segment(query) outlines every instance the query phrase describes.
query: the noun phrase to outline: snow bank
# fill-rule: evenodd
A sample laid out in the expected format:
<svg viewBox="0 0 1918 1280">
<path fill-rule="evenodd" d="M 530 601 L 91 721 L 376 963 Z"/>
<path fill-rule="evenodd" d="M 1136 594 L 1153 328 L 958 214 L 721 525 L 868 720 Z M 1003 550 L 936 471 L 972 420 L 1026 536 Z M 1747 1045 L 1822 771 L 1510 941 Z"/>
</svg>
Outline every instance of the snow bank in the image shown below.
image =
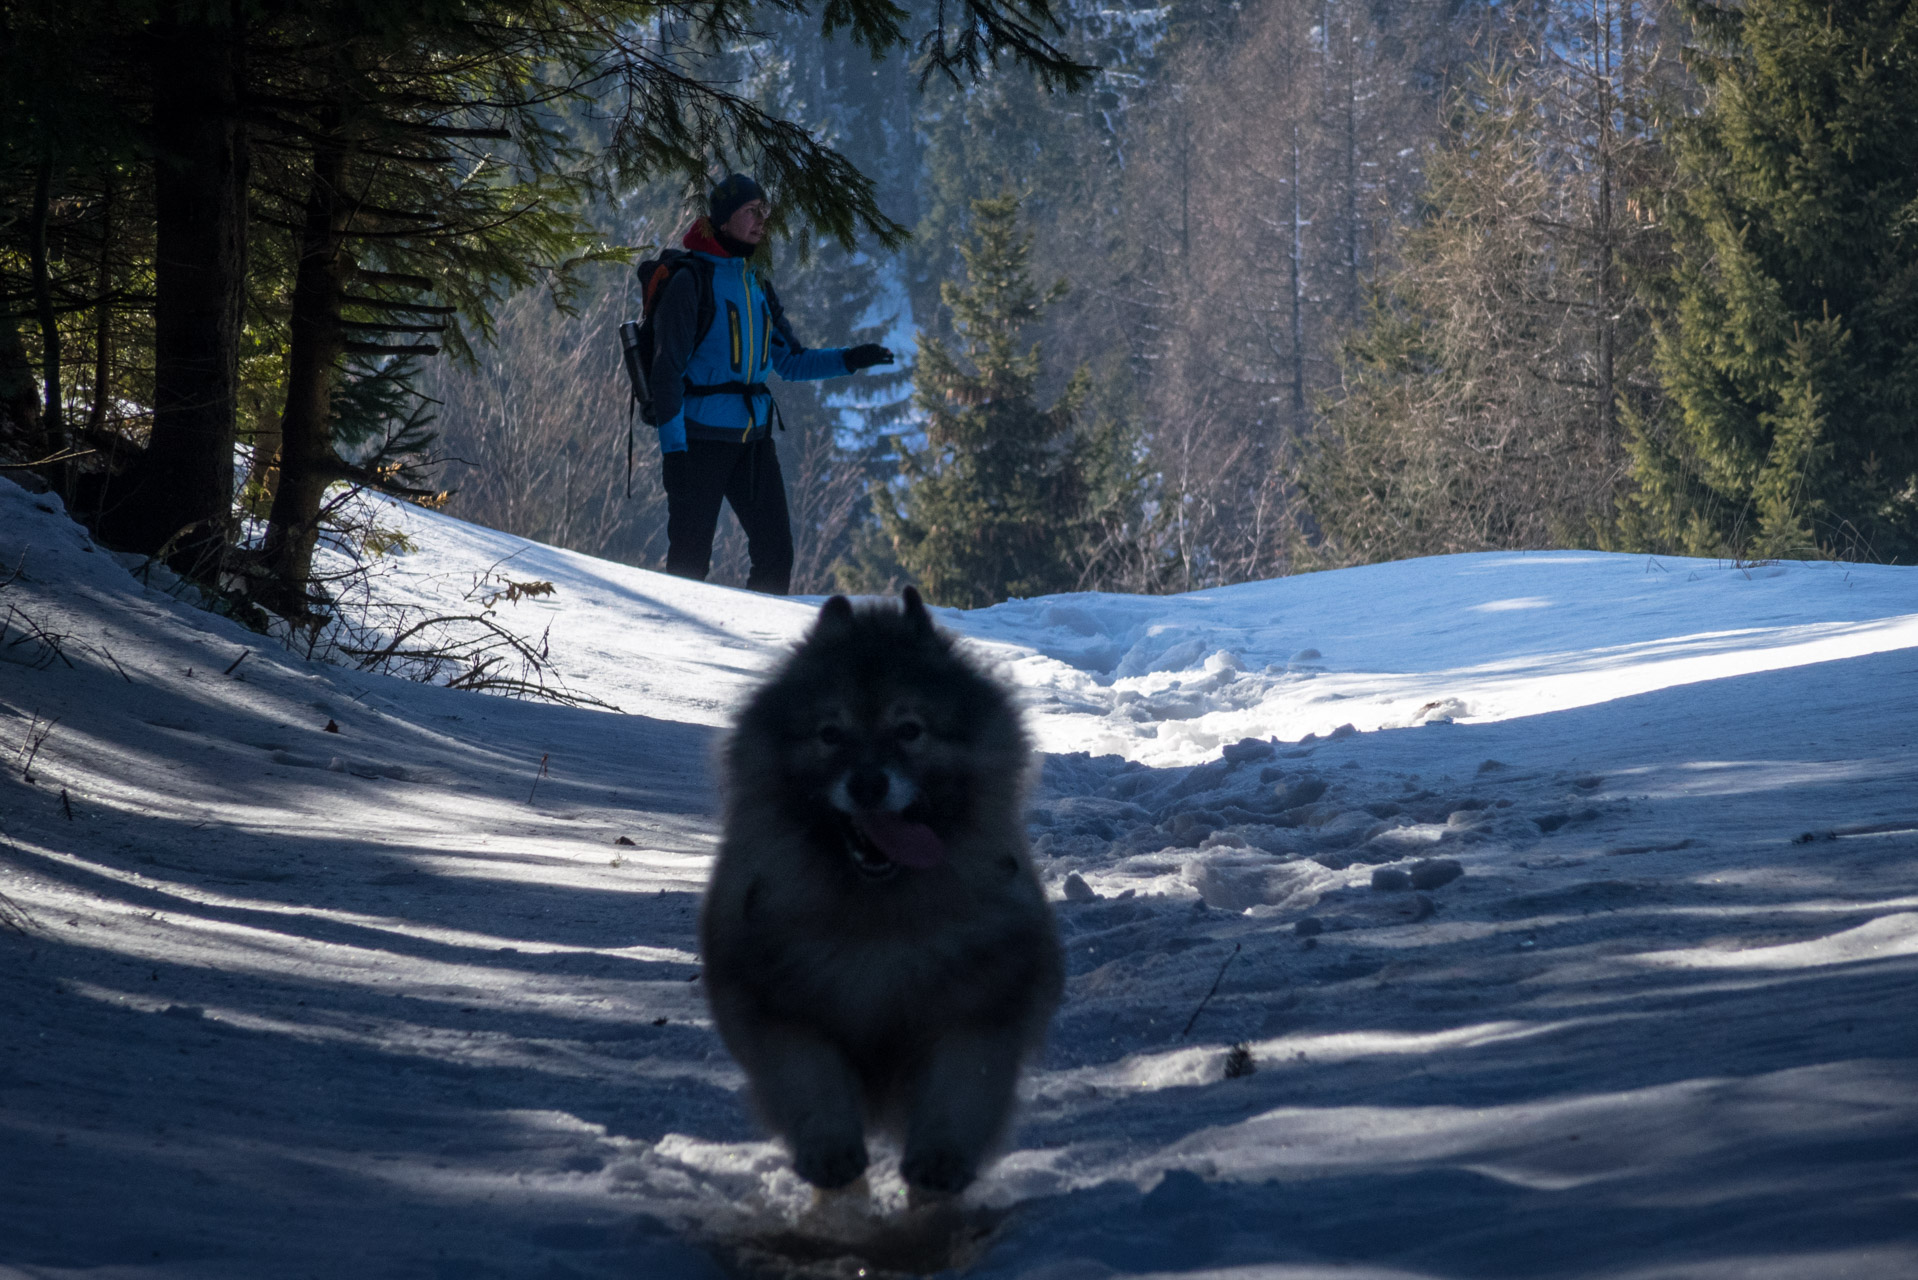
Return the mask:
<svg viewBox="0 0 1918 1280">
<path fill-rule="evenodd" d="M 1116 755 L 1154 766 L 1197 765 L 1245 737 L 1291 743 L 1350 725 L 1360 733 L 1439 722 L 1482 723 L 1586 706 L 1685 684 L 1918 646 L 1918 575 L 1907 569 L 1826 562 L 1751 564 L 1582 552 L 1455 555 L 1268 581 L 1168 597 L 1082 593 L 1006 603 L 978 611 L 934 610 L 940 622 L 969 637 L 1023 691 L 1042 750 Z M 808 626 L 817 600 L 772 600 L 546 548 L 409 506 L 386 504 L 387 516 L 421 548 L 385 567 L 384 596 L 454 613 L 477 577 L 494 564 L 508 577 L 552 581 L 559 594 L 515 606 L 518 625 L 535 629 L 554 621 L 555 659 L 573 685 L 631 711 L 720 725 L 745 688 Z"/>
<path fill-rule="evenodd" d="M 950 1212 L 908 1215 L 893 1156 L 876 1165 L 870 1202 L 815 1212 L 783 1155 L 757 1132 L 700 999 L 694 920 L 713 840 L 711 755 L 732 707 L 810 622 L 816 601 L 777 601 L 592 560 L 405 507 L 381 514 L 416 546 L 381 562 L 381 592 L 426 611 L 465 612 L 480 578 L 552 582 L 555 592 L 495 606 L 505 625 L 542 634 L 568 684 L 626 714 L 486 698 L 303 661 L 134 577 L 45 498 L 0 481 L 0 618 L 0 1169 L 0 1274 L 222 1278 L 273 1275 L 676 1277 L 965 1274 L 984 1280 L 1517 1276 L 1726 1278 L 1917 1274 L 1910 1153 L 1918 1148 L 1918 1052 L 1906 1011 L 1918 967 L 1918 571 L 1830 564 L 1746 565 L 1571 553 L 1445 557 L 1155 599 L 1079 594 L 940 615 L 1019 685 L 1047 755 L 1029 826 L 1068 949 L 1068 993 L 1004 1159 Z"/>
</svg>

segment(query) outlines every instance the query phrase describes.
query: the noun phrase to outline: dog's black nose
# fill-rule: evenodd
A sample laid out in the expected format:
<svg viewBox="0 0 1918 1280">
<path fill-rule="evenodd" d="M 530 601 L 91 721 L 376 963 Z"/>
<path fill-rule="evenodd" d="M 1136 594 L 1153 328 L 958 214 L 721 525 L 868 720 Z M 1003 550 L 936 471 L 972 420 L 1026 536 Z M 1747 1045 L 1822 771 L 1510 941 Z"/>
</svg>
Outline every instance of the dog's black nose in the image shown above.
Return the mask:
<svg viewBox="0 0 1918 1280">
<path fill-rule="evenodd" d="M 862 808 L 871 809 L 877 808 L 884 800 L 889 788 L 889 779 L 884 771 L 876 769 L 866 769 L 853 771 L 849 776 L 846 784 L 847 792 L 853 801 Z"/>
</svg>

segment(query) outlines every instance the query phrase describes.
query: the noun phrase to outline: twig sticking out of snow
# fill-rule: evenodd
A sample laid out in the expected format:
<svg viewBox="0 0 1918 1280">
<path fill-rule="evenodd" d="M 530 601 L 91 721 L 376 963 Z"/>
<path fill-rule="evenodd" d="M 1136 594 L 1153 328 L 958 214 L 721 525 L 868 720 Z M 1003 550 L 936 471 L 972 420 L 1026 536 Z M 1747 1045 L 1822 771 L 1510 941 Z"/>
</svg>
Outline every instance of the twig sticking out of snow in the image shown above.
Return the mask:
<svg viewBox="0 0 1918 1280">
<path fill-rule="evenodd" d="M 32 918 L 20 907 L 5 895 L 0 893 L 0 926 L 24 934 L 33 932 L 34 924 Z M 5 847 L 9 842 L 0 836 L 0 847 Z"/>
<path fill-rule="evenodd" d="M 311 659 L 345 664 L 411 681 L 467 691 L 616 711 L 618 706 L 568 688 L 550 653 L 550 627 L 536 638 L 521 635 L 497 617 L 498 607 L 555 595 L 552 582 L 508 579 L 499 569 L 522 552 L 502 558 L 476 577 L 463 597 L 475 606 L 470 612 L 440 615 L 422 606 L 388 602 L 379 594 L 379 577 L 350 544 L 327 545 L 353 563 L 323 583 L 330 596 L 311 626 L 276 620 L 270 630 L 294 652 Z"/>
<path fill-rule="evenodd" d="M 16 754 L 23 781 L 32 782 L 31 771 L 34 761 L 48 736 L 59 721 L 58 716 L 43 722 L 36 713 L 32 717 L 25 737 Z"/>
<path fill-rule="evenodd" d="M 36 670 L 47 669 L 57 660 L 72 669 L 73 664 L 63 651 L 64 642 L 69 638 L 65 634 L 47 631 L 31 618 L 12 605 L 7 605 L 0 617 L 0 644 L 23 655 L 14 659 Z"/>
<path fill-rule="evenodd" d="M 21 662 L 35 670 L 50 668 L 56 660 L 72 670 L 74 664 L 65 651 L 70 642 L 76 644 L 79 649 L 96 653 L 103 658 L 129 683 L 133 682 L 110 651 L 102 645 L 78 642 L 68 633 L 49 631 L 15 605 L 8 604 L 0 615 L 0 657 Z M 0 577 L 0 590 L 6 589 L 23 575 L 25 553 L 13 570 Z"/>
<path fill-rule="evenodd" d="M 1231 953 L 1226 957 L 1206 994 L 1199 1003 L 1180 1034 L 1181 1040 L 1190 1033 L 1203 1010 L 1216 993 L 1227 969 L 1242 949 L 1242 944 L 1235 944 Z"/>
<path fill-rule="evenodd" d="M 4 895 L 0 895 L 0 925 L 20 933 L 30 932 L 33 920 L 25 912 Z"/>
<path fill-rule="evenodd" d="M 570 706 L 619 710 L 610 703 L 567 689 L 549 660 L 549 631 L 533 642 L 504 627 L 486 611 L 477 614 L 422 617 L 397 625 L 390 639 L 377 638 L 371 628 L 361 634 L 371 642 L 357 643 L 351 639 L 336 641 L 332 648 L 362 669 L 456 689 L 543 700 Z M 406 615 L 402 609 L 395 617 L 403 621 Z"/>
</svg>

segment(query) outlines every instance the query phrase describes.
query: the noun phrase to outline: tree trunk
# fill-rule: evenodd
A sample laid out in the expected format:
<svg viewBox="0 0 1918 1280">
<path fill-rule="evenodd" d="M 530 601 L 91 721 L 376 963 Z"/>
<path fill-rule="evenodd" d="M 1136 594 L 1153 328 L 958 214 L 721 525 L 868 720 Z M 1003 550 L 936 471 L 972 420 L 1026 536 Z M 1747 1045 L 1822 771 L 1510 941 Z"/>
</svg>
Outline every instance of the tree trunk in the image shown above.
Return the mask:
<svg viewBox="0 0 1918 1280">
<path fill-rule="evenodd" d="M 1608 454 L 1617 448 L 1615 369 L 1618 325 L 1616 287 L 1616 227 L 1614 211 L 1614 186 L 1616 179 L 1616 151 L 1613 120 L 1615 101 L 1612 78 L 1616 70 L 1612 41 L 1614 13 L 1609 3 L 1594 3 L 1595 40 L 1594 45 L 1596 109 L 1598 120 L 1596 143 L 1596 230 L 1595 311 L 1598 319 L 1597 340 L 1597 437 L 1601 447 Z"/>
<path fill-rule="evenodd" d="M 95 315 L 93 397 L 87 423 L 87 432 L 96 436 L 104 430 L 110 393 L 112 317 L 112 258 L 116 190 L 110 171 L 105 177 L 101 213 L 100 249 L 96 277 L 97 302 Z"/>
<path fill-rule="evenodd" d="M 152 432 L 146 452 L 104 496 L 100 534 L 115 544 L 152 554 L 164 551 L 175 569 L 204 580 L 215 575 L 224 556 L 231 513 L 238 372 L 247 254 L 247 145 L 239 104 L 243 61 L 241 20 L 231 8 L 210 18 L 178 18 L 158 23 L 150 46 L 155 162 L 155 377 Z"/>
<path fill-rule="evenodd" d="M 1348 13 L 1343 23 L 1342 34 L 1345 73 L 1343 99 L 1344 126 L 1346 269 L 1349 306 L 1353 317 L 1360 315 L 1362 300 L 1360 280 L 1360 225 L 1358 211 L 1359 170 L 1357 134 L 1356 51 L 1353 44 L 1352 24 Z"/>
<path fill-rule="evenodd" d="M 341 299 L 353 267 L 344 250 L 348 208 L 342 188 L 346 162 L 345 144 L 335 135 L 316 143 L 291 310 L 286 408 L 281 418 L 280 460 L 265 542 L 266 581 L 262 603 L 292 618 L 312 614 L 312 566 L 325 490 L 339 475 L 339 460 L 333 444 L 331 401 L 336 366 L 344 351 Z"/>
<path fill-rule="evenodd" d="M 62 419 L 61 342 L 52 294 L 48 228 L 53 167 L 50 151 L 37 168 L 30 227 L 30 246 L 32 291 L 41 339 L 41 377 L 43 392 L 40 446 L 49 458 L 62 452 L 66 442 Z"/>
<path fill-rule="evenodd" d="M 1304 324 L 1303 231 L 1305 224 L 1302 202 L 1302 158 L 1299 126 L 1295 124 L 1293 130 L 1292 161 L 1292 240 L 1290 249 L 1291 289 L 1291 352 L 1292 374 L 1291 400 L 1294 436 L 1303 437 L 1306 429 L 1306 407 L 1304 361 Z"/>
<path fill-rule="evenodd" d="M 30 361 L 12 316 L 0 314 L 0 450 L 17 453 L 22 459 L 39 455 L 29 451 L 36 447 L 38 439 L 40 398 Z"/>
</svg>

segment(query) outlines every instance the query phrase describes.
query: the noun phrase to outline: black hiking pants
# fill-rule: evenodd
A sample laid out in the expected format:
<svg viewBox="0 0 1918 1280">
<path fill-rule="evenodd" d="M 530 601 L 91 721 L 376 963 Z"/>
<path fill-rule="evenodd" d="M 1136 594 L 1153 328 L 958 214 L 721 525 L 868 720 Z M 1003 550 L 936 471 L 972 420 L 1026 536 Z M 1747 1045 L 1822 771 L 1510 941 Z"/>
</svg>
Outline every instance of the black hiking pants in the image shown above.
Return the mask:
<svg viewBox="0 0 1918 1280">
<path fill-rule="evenodd" d="M 787 595 L 795 557 L 786 494 L 773 440 L 768 437 L 749 443 L 691 438 L 685 451 L 663 455 L 663 479 L 668 501 L 668 536 L 667 573 L 702 581 L 707 577 L 722 499 L 730 504 L 747 537 L 751 565 L 747 588 L 774 595 Z"/>
</svg>

